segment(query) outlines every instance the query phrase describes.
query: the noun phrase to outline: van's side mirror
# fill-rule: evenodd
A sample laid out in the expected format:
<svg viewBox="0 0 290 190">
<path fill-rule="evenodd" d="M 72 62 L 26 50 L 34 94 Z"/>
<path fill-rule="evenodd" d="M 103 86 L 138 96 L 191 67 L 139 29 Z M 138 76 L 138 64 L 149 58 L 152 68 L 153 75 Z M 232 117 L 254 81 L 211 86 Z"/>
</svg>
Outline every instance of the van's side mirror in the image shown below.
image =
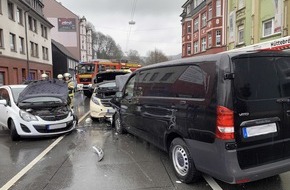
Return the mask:
<svg viewBox="0 0 290 190">
<path fill-rule="evenodd" d="M 0 105 L 8 106 L 7 105 L 7 100 L 3 99 L 0 100 Z"/>
</svg>

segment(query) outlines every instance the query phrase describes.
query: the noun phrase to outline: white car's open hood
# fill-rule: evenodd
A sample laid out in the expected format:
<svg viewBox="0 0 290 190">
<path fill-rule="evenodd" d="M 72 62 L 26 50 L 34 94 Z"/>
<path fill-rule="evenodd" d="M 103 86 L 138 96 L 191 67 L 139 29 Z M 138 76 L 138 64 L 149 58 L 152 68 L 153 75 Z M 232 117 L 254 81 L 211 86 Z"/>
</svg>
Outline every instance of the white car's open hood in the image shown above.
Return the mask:
<svg viewBox="0 0 290 190">
<path fill-rule="evenodd" d="M 50 80 L 45 80 L 35 81 L 31 83 L 30 82 L 27 86 L 20 94 L 17 102 L 20 103 L 26 100 L 31 98 L 42 97 L 55 97 L 61 99 L 63 103 L 67 103 L 68 95 L 68 87 L 66 82 L 54 79 Z"/>
</svg>

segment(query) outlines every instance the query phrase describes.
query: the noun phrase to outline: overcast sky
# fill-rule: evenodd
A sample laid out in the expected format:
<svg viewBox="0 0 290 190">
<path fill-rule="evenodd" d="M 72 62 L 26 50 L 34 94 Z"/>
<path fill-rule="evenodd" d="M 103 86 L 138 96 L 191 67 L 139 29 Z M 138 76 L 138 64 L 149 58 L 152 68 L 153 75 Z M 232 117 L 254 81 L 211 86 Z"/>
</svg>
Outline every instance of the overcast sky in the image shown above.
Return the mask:
<svg viewBox="0 0 290 190">
<path fill-rule="evenodd" d="M 99 31 L 106 35 L 110 35 L 122 48 L 122 51 L 125 52 L 131 49 L 138 51 L 141 56 L 146 56 L 148 51 L 154 50 L 155 48 L 160 50 L 167 55 L 176 55 L 181 53 L 181 18 L 179 15 L 183 12 L 181 7 L 187 0 L 56 0 L 64 6 L 80 17 L 85 16 L 87 20 L 95 26 L 96 31 Z M 133 25 L 129 25 L 129 21 L 133 19 L 137 23 Z M 136 6 L 133 5 L 136 1 Z M 135 11 L 132 10 L 135 7 Z M 131 26 L 131 33 L 130 30 L 130 26 Z"/>
</svg>

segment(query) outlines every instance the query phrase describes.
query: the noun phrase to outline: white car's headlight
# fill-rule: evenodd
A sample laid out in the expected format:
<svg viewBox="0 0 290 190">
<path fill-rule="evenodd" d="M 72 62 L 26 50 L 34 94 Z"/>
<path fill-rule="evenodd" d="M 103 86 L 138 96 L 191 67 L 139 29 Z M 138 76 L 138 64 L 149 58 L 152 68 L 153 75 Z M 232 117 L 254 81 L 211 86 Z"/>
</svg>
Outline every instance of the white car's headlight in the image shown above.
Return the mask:
<svg viewBox="0 0 290 190">
<path fill-rule="evenodd" d="M 38 119 L 36 118 L 37 117 L 25 111 L 21 110 L 19 112 L 20 117 L 24 120 L 28 122 L 33 121 L 38 121 Z"/>
<path fill-rule="evenodd" d="M 95 96 L 92 96 L 91 100 L 92 98 L 92 103 L 93 101 L 96 105 L 100 105 L 100 101 L 99 103 L 98 97 L 97 99 Z"/>
</svg>

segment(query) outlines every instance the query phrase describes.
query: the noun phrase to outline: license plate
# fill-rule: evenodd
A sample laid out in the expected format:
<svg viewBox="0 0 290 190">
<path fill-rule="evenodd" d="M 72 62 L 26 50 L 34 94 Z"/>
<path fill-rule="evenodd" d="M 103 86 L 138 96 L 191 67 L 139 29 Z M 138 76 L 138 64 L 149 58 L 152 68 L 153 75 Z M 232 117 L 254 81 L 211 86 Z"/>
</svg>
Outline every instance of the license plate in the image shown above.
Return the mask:
<svg viewBox="0 0 290 190">
<path fill-rule="evenodd" d="M 66 123 L 61 123 L 63 124 L 59 124 L 49 125 L 48 128 L 50 130 L 56 129 L 65 128 L 66 127 Z"/>
<path fill-rule="evenodd" d="M 276 133 L 277 131 L 277 127 L 276 123 L 271 123 L 262 125 L 247 127 L 243 128 L 243 137 L 246 138 L 257 136 L 273 133 Z"/>
</svg>

